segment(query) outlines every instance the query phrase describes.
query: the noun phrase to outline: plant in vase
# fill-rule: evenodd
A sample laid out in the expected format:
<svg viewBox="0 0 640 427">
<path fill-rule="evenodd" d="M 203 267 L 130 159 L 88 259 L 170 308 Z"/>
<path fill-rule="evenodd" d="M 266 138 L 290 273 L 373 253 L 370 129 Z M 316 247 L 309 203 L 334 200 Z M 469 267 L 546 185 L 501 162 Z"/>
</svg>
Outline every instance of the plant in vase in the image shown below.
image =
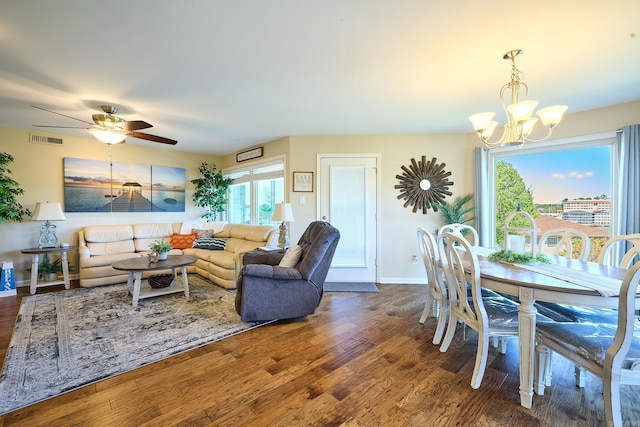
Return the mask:
<svg viewBox="0 0 640 427">
<path fill-rule="evenodd" d="M 458 196 L 450 203 L 446 201 L 437 205 L 438 209 L 441 213 L 445 221 L 445 224 L 464 224 L 474 220 L 474 216 L 469 217 L 466 215 L 474 212 L 476 206 L 464 206 L 473 199 L 474 195 L 472 194 L 468 194 L 464 196 Z"/>
<path fill-rule="evenodd" d="M 158 260 L 166 260 L 168 252 L 172 249 L 170 243 L 163 239 L 158 239 L 153 242 L 149 245 L 150 250 L 156 254 Z"/>
<path fill-rule="evenodd" d="M 216 171 L 216 164 L 209 165 L 204 161 L 198 169 L 202 177 L 190 181 L 195 185 L 195 190 L 193 196 L 193 200 L 196 206 L 203 207 L 208 211 L 201 216 L 207 221 L 211 221 L 216 219 L 217 215 L 225 210 L 228 202 L 228 192 L 229 186 L 233 183 L 233 179 L 224 177 L 221 172 Z"/>
<path fill-rule="evenodd" d="M 62 263 L 60 257 L 52 261 L 46 253 L 45 253 L 42 260 L 38 266 L 38 272 L 42 275 L 43 280 L 48 281 L 55 281 L 58 277 L 58 273 L 62 272 Z"/>
</svg>

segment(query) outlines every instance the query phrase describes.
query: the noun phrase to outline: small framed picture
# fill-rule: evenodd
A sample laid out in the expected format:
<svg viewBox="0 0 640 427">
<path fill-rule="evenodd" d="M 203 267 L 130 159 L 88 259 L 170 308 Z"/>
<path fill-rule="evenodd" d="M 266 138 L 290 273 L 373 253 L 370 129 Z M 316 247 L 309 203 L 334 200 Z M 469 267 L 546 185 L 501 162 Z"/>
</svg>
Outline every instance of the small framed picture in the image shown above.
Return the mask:
<svg viewBox="0 0 640 427">
<path fill-rule="evenodd" d="M 313 192 L 313 172 L 293 172 L 293 192 Z"/>
</svg>

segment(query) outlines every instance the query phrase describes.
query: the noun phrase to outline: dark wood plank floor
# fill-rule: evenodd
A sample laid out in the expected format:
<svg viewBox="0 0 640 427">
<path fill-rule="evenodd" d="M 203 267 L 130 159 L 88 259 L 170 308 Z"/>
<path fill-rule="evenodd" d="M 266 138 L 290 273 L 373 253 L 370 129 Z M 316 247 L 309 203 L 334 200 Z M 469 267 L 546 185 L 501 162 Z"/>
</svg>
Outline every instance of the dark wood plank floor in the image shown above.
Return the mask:
<svg viewBox="0 0 640 427">
<path fill-rule="evenodd" d="M 426 287 L 415 285 L 379 285 L 380 293 L 327 293 L 316 314 L 301 320 L 281 322 L 258 328 L 10 413 L 0 417 L 0 425 L 57 426 L 69 425 L 100 426 L 178 425 L 263 426 L 591 426 L 604 425 L 601 383 L 590 376 L 584 389 L 574 387 L 573 366 L 558 357 L 554 358 L 554 383 L 544 396 L 535 396 L 533 409 L 527 410 L 519 406 L 517 341 L 510 341 L 506 356 L 492 349 L 482 386 L 474 391 L 469 384 L 474 364 L 476 341 L 475 333 L 467 331 L 465 341 L 461 325 L 449 351 L 443 354 L 431 343 L 435 322 L 431 317 L 424 326 L 418 323 L 425 299 Z M 21 298 L 28 290 L 21 288 L 18 297 L 0 298 L 0 350 L 4 358 Z M 624 416 L 629 425 L 640 425 L 640 387 L 623 387 Z"/>
</svg>

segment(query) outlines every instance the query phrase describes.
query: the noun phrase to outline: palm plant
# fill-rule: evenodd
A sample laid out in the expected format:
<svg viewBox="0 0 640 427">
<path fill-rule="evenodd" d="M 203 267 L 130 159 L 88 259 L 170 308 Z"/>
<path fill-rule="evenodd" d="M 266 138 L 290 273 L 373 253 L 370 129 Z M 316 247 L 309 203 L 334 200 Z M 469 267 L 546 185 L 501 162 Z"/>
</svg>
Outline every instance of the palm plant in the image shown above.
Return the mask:
<svg viewBox="0 0 640 427">
<path fill-rule="evenodd" d="M 441 212 L 446 224 L 463 224 L 475 220 L 474 215 L 468 218 L 465 216 L 475 210 L 475 206 L 466 207 L 464 206 L 473 199 L 474 195 L 472 194 L 468 194 L 464 196 L 458 196 L 450 203 L 446 201 L 443 203 L 437 205 L 438 210 Z"/>
</svg>

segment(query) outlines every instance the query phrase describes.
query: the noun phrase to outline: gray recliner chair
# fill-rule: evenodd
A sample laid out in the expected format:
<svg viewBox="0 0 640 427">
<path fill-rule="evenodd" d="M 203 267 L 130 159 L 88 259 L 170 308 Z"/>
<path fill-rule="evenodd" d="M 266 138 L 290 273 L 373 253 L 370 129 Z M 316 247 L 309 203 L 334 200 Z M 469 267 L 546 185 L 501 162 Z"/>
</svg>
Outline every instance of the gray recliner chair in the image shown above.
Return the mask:
<svg viewBox="0 0 640 427">
<path fill-rule="evenodd" d="M 243 262 L 244 266 L 238 279 L 235 306 L 243 321 L 261 321 L 302 317 L 314 313 L 323 296 L 323 286 L 340 237 L 340 231 L 327 222 L 317 221 L 311 223 L 301 237 L 298 243 L 302 249 L 301 257 L 295 267 L 283 267 L 278 265 L 283 255 L 266 252 L 253 252 L 245 254 Z"/>
</svg>

